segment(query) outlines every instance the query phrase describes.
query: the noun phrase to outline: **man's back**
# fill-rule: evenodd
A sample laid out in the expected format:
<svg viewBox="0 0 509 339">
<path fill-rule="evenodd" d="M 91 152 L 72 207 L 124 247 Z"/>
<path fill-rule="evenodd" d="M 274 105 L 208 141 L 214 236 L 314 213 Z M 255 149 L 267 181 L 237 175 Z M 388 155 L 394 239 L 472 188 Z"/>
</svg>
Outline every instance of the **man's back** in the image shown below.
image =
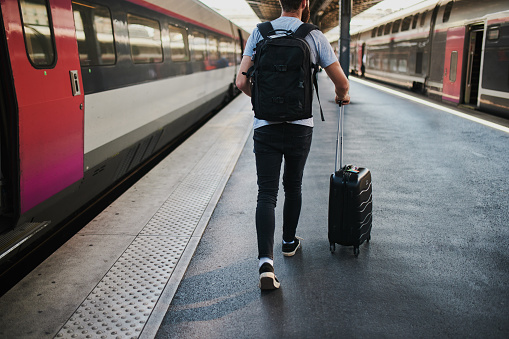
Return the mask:
<svg viewBox="0 0 509 339">
<path fill-rule="evenodd" d="M 311 62 L 325 68 L 337 61 L 337 57 L 332 49 L 330 44 L 320 30 L 313 30 L 304 38 L 310 47 L 311 57 Z M 295 32 L 303 23 L 299 18 L 283 16 L 271 21 L 274 30 L 282 30 Z M 253 56 L 257 43 L 264 38 L 256 27 L 248 40 L 244 52 L 244 57 L 250 57 L 253 61 Z M 314 126 L 313 117 L 309 118 L 290 121 L 290 123 L 312 127 Z M 273 123 L 263 119 L 254 118 L 254 129 Z"/>
</svg>

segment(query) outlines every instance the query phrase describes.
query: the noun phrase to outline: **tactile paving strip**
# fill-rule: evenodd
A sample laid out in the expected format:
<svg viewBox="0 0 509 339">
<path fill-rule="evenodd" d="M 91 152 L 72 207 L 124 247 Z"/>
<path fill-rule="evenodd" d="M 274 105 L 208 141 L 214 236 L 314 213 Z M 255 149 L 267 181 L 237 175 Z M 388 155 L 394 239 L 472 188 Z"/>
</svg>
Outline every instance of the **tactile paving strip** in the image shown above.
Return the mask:
<svg viewBox="0 0 509 339">
<path fill-rule="evenodd" d="M 57 338 L 137 338 L 148 318 L 187 243 L 187 239 L 183 238 L 148 236 L 139 236 L 133 242 L 68 321 L 57 335 Z"/>
<path fill-rule="evenodd" d="M 210 152 L 204 156 L 195 168 L 177 188 L 156 214 L 142 231 L 141 234 L 152 234 L 182 236 L 191 236 L 204 211 L 216 189 L 226 169 L 226 165 L 234 150 L 233 145 L 222 149 L 221 155 L 216 152 Z"/>
<path fill-rule="evenodd" d="M 239 149 L 239 145 L 231 142 L 232 137 L 219 139 L 189 174 L 172 193 L 131 244 L 57 334 L 55 338 L 138 338 L 152 311 L 163 291 L 212 197 Z M 246 132 L 239 128 L 237 139 L 241 139 Z"/>
</svg>

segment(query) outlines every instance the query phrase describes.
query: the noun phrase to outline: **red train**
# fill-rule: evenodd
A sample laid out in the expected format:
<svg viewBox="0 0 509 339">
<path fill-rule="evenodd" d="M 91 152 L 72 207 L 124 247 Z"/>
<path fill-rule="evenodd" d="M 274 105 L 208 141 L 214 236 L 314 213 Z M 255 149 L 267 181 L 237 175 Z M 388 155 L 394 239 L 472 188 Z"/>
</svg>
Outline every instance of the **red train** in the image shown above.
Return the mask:
<svg viewBox="0 0 509 339">
<path fill-rule="evenodd" d="M 423 2 L 399 12 L 394 13 L 351 35 L 351 55 L 350 72 L 356 74 L 402 86 L 424 91 L 431 97 L 455 104 L 469 105 L 509 118 L 509 2 L 505 0 L 440 0 L 432 0 Z"/>
<path fill-rule="evenodd" d="M 235 93 L 235 79 L 247 33 L 199 2 L 190 0 L 169 0 L 161 1 L 128 0 L 95 1 L 83 0 L 0 0 L 0 118 L 0 169 L 0 264 L 50 236 L 57 226 L 68 219 L 102 192 L 115 184 L 182 134 L 225 100 L 232 98 Z"/>
</svg>

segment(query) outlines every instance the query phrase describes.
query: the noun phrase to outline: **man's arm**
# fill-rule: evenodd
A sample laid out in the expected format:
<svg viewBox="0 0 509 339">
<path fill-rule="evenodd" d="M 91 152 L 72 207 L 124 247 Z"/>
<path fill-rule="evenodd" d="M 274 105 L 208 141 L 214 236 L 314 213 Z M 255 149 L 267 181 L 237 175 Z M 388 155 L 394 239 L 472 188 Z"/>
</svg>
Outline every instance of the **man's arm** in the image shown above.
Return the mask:
<svg viewBox="0 0 509 339">
<path fill-rule="evenodd" d="M 335 100 L 338 104 L 340 100 L 345 104 L 350 104 L 350 97 L 348 93 L 349 88 L 349 84 L 348 80 L 343 71 L 338 61 L 337 61 L 324 68 L 327 74 L 334 84 L 336 96 Z"/>
<path fill-rule="evenodd" d="M 243 56 L 240 66 L 239 71 L 236 78 L 236 86 L 243 92 L 250 97 L 251 97 L 251 87 L 249 79 L 243 74 L 242 73 L 248 71 L 250 67 L 255 63 L 252 61 L 250 56 Z"/>
</svg>

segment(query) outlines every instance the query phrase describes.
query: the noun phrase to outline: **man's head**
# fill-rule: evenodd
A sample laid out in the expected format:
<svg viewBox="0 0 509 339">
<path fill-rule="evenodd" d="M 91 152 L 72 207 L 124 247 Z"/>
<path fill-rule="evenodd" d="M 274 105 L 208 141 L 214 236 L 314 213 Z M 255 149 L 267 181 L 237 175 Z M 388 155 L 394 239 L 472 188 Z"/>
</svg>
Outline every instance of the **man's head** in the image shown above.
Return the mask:
<svg viewBox="0 0 509 339">
<path fill-rule="evenodd" d="M 309 0 L 279 0 L 284 13 L 285 12 L 290 13 L 301 12 L 302 16 L 301 21 L 305 22 L 309 21 L 310 13 L 309 4 Z"/>
</svg>

